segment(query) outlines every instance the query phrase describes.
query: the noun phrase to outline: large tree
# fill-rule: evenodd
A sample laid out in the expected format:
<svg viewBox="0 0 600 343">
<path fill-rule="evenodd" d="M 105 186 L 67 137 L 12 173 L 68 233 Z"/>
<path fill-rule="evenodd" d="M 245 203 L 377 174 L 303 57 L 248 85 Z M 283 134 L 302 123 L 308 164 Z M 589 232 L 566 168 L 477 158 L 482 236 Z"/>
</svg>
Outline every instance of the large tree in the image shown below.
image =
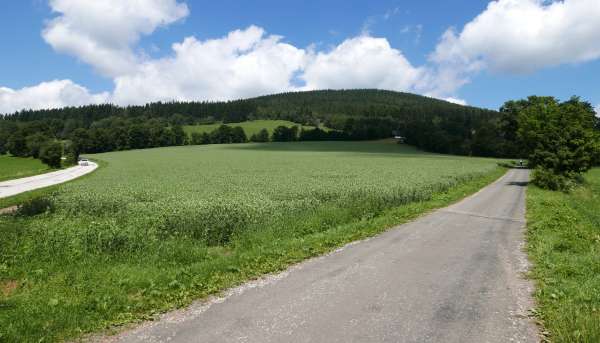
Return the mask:
<svg viewBox="0 0 600 343">
<path fill-rule="evenodd" d="M 598 152 L 598 135 L 594 128 L 596 121 L 595 114 L 591 105 L 575 97 L 563 103 L 552 97 L 530 97 L 527 103 L 519 113 L 518 122 L 518 136 L 523 148 L 528 154 L 529 162 L 531 166 L 561 177 L 573 178 L 590 169 L 593 165 L 594 159 Z"/>
</svg>

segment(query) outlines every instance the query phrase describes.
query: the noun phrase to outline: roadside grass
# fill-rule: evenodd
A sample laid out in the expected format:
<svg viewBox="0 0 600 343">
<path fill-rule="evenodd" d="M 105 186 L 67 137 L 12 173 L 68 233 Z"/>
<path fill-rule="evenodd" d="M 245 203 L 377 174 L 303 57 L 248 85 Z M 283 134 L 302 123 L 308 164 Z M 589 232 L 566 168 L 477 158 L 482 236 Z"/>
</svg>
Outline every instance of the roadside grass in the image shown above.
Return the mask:
<svg viewBox="0 0 600 343">
<path fill-rule="evenodd" d="M 542 190 L 534 186 L 529 187 L 527 196 L 528 242 L 528 251 L 534 265 L 531 274 L 537 285 L 535 295 L 538 307 L 537 314 L 549 334 L 549 340 L 553 342 L 600 342 L 600 169 L 594 169 L 586 175 L 584 185 L 568 194 Z"/>
<path fill-rule="evenodd" d="M 29 158 L 15 157 L 7 155 L 0 155 L 0 182 L 3 181 L 31 176 L 51 171 L 52 169 L 47 166 L 37 159 Z"/>
<path fill-rule="evenodd" d="M 110 167 L 97 171 L 87 178 L 63 185 L 52 197 L 56 207 L 55 212 L 29 217 L 0 216 L 0 301 L 0 341 L 47 342 L 66 340 L 146 319 L 266 274 L 280 271 L 292 264 L 330 251 L 347 243 L 377 234 L 395 225 L 406 222 L 430 210 L 445 206 L 475 192 L 504 173 L 494 160 L 428 154 L 395 144 L 371 144 L 340 142 L 314 143 L 248 144 L 236 146 L 204 146 L 143 150 L 96 155 L 97 159 L 109 162 Z"/>
<path fill-rule="evenodd" d="M 291 127 L 298 126 L 307 129 L 313 129 L 313 126 L 306 126 L 288 121 L 282 120 L 255 120 L 253 121 L 249 121 L 238 123 L 227 123 L 226 125 L 233 127 L 239 126 L 243 128 L 248 138 L 254 134 L 256 134 L 263 129 L 267 129 L 270 135 L 271 135 L 276 127 L 281 126 Z M 188 135 L 194 132 L 203 133 L 209 133 L 218 128 L 223 123 L 213 123 L 215 124 L 193 125 L 184 126 L 184 130 Z"/>
</svg>

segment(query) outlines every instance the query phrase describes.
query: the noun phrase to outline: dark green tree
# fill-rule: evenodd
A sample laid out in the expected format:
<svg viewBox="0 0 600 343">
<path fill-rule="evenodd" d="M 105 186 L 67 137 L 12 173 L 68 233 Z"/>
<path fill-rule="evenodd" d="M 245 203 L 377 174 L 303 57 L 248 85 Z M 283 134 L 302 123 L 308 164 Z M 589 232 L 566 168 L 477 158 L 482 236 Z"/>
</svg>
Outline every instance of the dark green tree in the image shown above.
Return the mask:
<svg viewBox="0 0 600 343">
<path fill-rule="evenodd" d="M 18 130 L 12 134 L 11 134 L 6 144 L 6 148 L 13 156 L 20 157 L 27 157 L 29 150 L 27 147 L 25 136 L 21 130 Z"/>
<path fill-rule="evenodd" d="M 267 129 L 264 128 L 259 131 L 259 132 L 254 134 L 250 137 L 250 141 L 253 142 L 269 142 L 269 133 Z"/>
<path fill-rule="evenodd" d="M 289 127 L 285 126 L 279 126 L 274 129 L 272 136 L 272 141 L 277 142 L 289 142 L 294 141 L 298 139 L 298 126 Z"/>
<path fill-rule="evenodd" d="M 527 106 L 519 113 L 519 124 L 518 136 L 528 154 L 529 164 L 537 170 L 532 180 L 542 186 L 551 184 L 540 180 L 547 180 L 552 175 L 567 180 L 572 180 L 577 178 L 584 172 L 591 168 L 598 153 L 598 135 L 594 128 L 596 121 L 592 106 L 576 97 L 562 103 L 552 97 L 529 97 Z M 560 188 L 564 182 L 553 182 L 558 187 L 550 186 L 550 188 Z"/>
<path fill-rule="evenodd" d="M 42 146 L 46 144 L 46 143 L 49 139 L 50 138 L 41 133 L 33 133 L 35 134 L 28 135 L 26 138 L 26 143 L 28 151 L 28 155 L 33 157 L 37 159 L 39 156 L 40 150 Z"/>
<path fill-rule="evenodd" d="M 246 143 L 248 140 L 245 132 L 242 127 L 238 126 L 234 127 L 231 132 L 232 136 L 232 143 Z"/>
<path fill-rule="evenodd" d="M 187 143 L 188 139 L 187 135 L 183 129 L 184 128 L 180 125 L 173 125 L 171 129 L 173 136 L 174 140 L 173 145 L 183 145 Z"/>
<path fill-rule="evenodd" d="M 62 156 L 63 148 L 61 143 L 57 141 L 49 141 L 41 148 L 40 153 L 40 160 L 52 168 L 61 168 L 61 160 Z"/>
</svg>

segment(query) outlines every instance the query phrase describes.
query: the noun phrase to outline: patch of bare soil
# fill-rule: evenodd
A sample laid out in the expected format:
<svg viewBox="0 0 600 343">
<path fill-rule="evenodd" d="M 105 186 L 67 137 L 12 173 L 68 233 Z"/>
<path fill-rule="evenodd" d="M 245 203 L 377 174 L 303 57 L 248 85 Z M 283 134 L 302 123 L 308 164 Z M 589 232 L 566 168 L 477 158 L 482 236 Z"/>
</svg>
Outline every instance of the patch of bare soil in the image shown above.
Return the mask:
<svg viewBox="0 0 600 343">
<path fill-rule="evenodd" d="M 15 280 L 7 280 L 9 281 L 0 282 L 0 291 L 4 297 L 9 297 L 18 287 L 18 282 Z"/>
<path fill-rule="evenodd" d="M 17 211 L 18 207 L 16 206 L 12 206 L 7 208 L 1 209 L 0 210 L 0 215 L 11 214 Z"/>
</svg>

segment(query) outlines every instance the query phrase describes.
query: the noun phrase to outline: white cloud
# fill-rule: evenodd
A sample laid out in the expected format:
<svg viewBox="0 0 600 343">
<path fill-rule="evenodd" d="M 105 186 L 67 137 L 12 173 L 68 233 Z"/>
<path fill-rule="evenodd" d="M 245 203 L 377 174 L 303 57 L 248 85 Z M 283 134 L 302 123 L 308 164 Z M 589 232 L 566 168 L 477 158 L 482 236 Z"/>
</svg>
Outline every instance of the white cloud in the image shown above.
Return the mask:
<svg viewBox="0 0 600 343">
<path fill-rule="evenodd" d="M 292 80 L 295 73 L 301 69 L 305 61 L 306 51 L 282 42 L 280 36 L 267 36 L 262 28 L 252 26 L 244 30 L 233 31 L 223 38 L 204 41 L 200 41 L 193 37 L 186 38 L 183 42 L 173 45 L 174 56 L 144 62 L 126 75 L 120 76 L 115 79 L 114 101 L 121 104 L 139 103 L 161 100 L 227 100 L 289 90 L 293 90 Z"/>
<path fill-rule="evenodd" d="M 425 72 L 422 68 L 412 66 L 399 50 L 392 48 L 386 38 L 376 38 L 366 35 L 362 35 L 358 37 L 346 40 L 330 51 L 326 52 L 310 53 L 308 61 L 301 77 L 306 83 L 305 89 L 373 88 L 378 88 L 402 91 L 414 91 L 421 87 Z"/>
<path fill-rule="evenodd" d="M 459 34 L 452 28 L 446 32 L 432 57 L 432 61 L 439 64 L 449 63 L 453 65 L 462 65 L 466 72 L 487 67 L 495 71 L 514 73 L 531 72 L 542 68 L 565 64 L 584 62 L 600 58 L 600 0 L 570 0 L 558 1 L 536 0 L 497 0 L 490 3 L 486 10 L 466 25 Z"/>
<path fill-rule="evenodd" d="M 594 111 L 595 110 L 597 118 L 598 117 L 600 117 L 600 104 L 599 104 L 595 107 Z"/>
<path fill-rule="evenodd" d="M 452 103 L 461 105 L 465 106 L 469 104 L 467 102 L 466 100 L 452 97 L 447 97 L 449 98 L 442 99 L 444 100 Z"/>
<path fill-rule="evenodd" d="M 11 113 L 23 109 L 39 109 L 58 108 L 68 106 L 76 106 L 94 103 L 103 103 L 108 101 L 109 97 L 108 93 L 91 94 L 87 88 L 74 83 L 70 80 L 53 80 L 55 81 L 44 82 L 37 85 L 16 90 L 4 87 L 0 87 L 0 113 Z"/>
<path fill-rule="evenodd" d="M 313 47 L 301 48 L 284 42 L 281 36 L 267 35 L 263 29 L 255 26 L 231 32 L 225 37 L 201 41 L 193 36 L 173 45 L 171 55 L 158 59 L 150 59 L 137 49 L 137 44 L 142 36 L 182 19 L 190 13 L 187 6 L 177 0 L 141 0 L 131 1 L 109 0 L 86 1 L 74 0 L 50 0 L 50 7 L 59 15 L 47 23 L 42 36 L 55 50 L 73 55 L 115 81 L 115 87 L 111 94 L 92 94 L 86 89 L 67 80 L 49 82 L 20 90 L 1 88 L 0 113 L 28 107 L 36 108 L 109 101 L 121 104 L 136 104 L 161 100 L 228 100 L 291 90 L 320 89 L 378 88 L 419 93 L 461 104 L 467 103 L 456 96 L 457 92 L 476 73 L 487 68 L 500 72 L 521 73 L 565 63 L 577 63 L 600 58 L 600 0 L 500 0 L 492 1 L 485 10 L 460 31 L 451 28 L 445 32 L 427 64 L 419 66 L 412 65 L 400 50 L 393 48 L 386 38 L 372 37 L 367 30 L 373 18 L 368 19 L 363 34 L 346 40 L 328 50 L 316 52 Z M 422 28 L 418 26 L 404 30 L 413 31 L 418 35 Z M 389 12 L 388 18 L 398 11 Z"/>
<path fill-rule="evenodd" d="M 186 17 L 189 13 L 187 6 L 179 3 L 175 0 L 137 0 L 133 1 L 111 0 L 96 0 L 92 1 L 70 0 L 50 0 L 50 8 L 59 15 L 48 22 L 42 34 L 43 38 L 57 51 L 70 54 L 93 66 L 102 73 L 112 77 L 125 74 L 132 70 L 139 61 L 140 57 L 132 51 L 132 47 L 138 42 L 141 36 L 151 34 L 158 26 L 165 26 Z"/>
</svg>

